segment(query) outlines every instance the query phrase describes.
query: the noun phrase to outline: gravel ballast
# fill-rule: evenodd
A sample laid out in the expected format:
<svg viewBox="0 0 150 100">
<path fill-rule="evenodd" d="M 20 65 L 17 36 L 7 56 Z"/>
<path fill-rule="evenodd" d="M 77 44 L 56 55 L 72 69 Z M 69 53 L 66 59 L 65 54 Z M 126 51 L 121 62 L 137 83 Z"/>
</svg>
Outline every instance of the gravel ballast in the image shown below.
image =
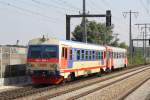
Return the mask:
<svg viewBox="0 0 150 100">
<path fill-rule="evenodd" d="M 133 80 L 133 78 L 131 78 L 134 77 L 135 77 L 136 80 L 140 80 L 141 81 L 143 79 L 145 79 L 145 77 L 143 77 L 144 74 L 143 73 L 146 73 L 147 71 L 144 72 L 142 72 L 143 76 L 140 72 L 138 73 L 141 74 L 137 76 L 137 75 L 132 76 L 132 77 L 130 78 L 128 78 L 132 80 L 129 81 L 130 80 L 125 80 L 128 82 L 123 82 L 122 84 L 122 81 L 117 83 L 117 85 L 115 84 L 114 83 L 112 87 L 113 87 L 113 88 L 109 88 L 110 87 L 112 86 L 108 86 L 108 88 L 104 88 L 99 90 L 100 91 L 97 91 L 86 96 L 82 98 L 79 99 L 84 100 L 82 99 L 91 100 L 112 100 L 113 96 L 111 95 L 114 94 L 114 100 L 118 99 L 116 97 L 118 92 L 125 92 L 125 89 L 128 90 L 128 86 L 136 84 L 135 83 L 136 82 L 139 82 L 137 81 L 133 81 Z M 113 82 L 116 80 L 118 80 L 125 77 L 142 70 L 144 69 L 140 69 L 140 70 L 132 72 L 133 73 L 130 73 L 117 77 L 110 79 L 106 81 L 101 82 L 87 87 L 79 89 L 80 90 L 77 90 L 61 95 L 51 99 L 54 100 L 61 100 L 62 98 L 65 99 L 69 99 L 74 96 L 79 95 L 85 92 L 89 91 L 98 87 L 102 87 L 106 84 Z M 150 75 L 150 70 L 149 68 L 148 72 L 149 72 L 148 74 Z M 131 83 L 133 82 L 131 81 L 135 82 L 133 83 Z M 124 79 L 123 81 L 125 81 Z M 116 87 L 115 89 L 114 87 Z"/>
</svg>

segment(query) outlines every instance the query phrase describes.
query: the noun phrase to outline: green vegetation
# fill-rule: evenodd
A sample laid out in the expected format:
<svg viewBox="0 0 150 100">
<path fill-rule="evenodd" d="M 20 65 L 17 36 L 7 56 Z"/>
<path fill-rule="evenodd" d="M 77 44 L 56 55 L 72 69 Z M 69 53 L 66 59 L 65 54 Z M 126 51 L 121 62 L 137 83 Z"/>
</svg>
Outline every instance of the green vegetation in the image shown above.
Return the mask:
<svg viewBox="0 0 150 100">
<path fill-rule="evenodd" d="M 136 51 L 133 53 L 133 57 L 132 64 L 131 63 L 131 58 L 132 57 L 128 56 L 129 65 L 136 65 L 145 64 L 145 60 L 141 51 Z"/>
</svg>

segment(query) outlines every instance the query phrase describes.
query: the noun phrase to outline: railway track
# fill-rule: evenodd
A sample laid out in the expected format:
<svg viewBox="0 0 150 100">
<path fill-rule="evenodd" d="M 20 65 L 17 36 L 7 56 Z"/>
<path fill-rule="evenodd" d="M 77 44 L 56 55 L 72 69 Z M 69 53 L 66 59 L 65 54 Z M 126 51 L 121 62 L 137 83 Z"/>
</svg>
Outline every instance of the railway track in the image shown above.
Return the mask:
<svg viewBox="0 0 150 100">
<path fill-rule="evenodd" d="M 31 86 L 20 89 L 13 90 L 11 91 L 7 91 L 0 93 L 0 99 L 4 100 L 17 99 L 23 99 L 27 98 L 31 99 L 31 97 L 35 99 L 44 100 L 42 99 L 54 98 L 54 97 L 62 95 L 73 91 L 76 90 L 89 86 L 94 84 L 99 83 L 106 80 L 122 75 L 145 67 L 144 65 L 143 67 L 139 67 L 135 68 L 122 71 L 116 73 L 116 72 L 109 74 L 99 78 L 97 77 L 92 78 L 94 77 L 92 77 L 86 78 L 72 82 L 66 83 L 64 86 L 63 84 L 56 86 L 56 85 L 45 87 L 35 88 Z M 38 96 L 36 95 L 39 94 Z"/>
<path fill-rule="evenodd" d="M 53 91 L 53 90 L 48 92 L 44 94 L 41 95 L 43 96 L 38 98 L 37 96 L 38 99 L 36 100 L 41 100 L 42 98 L 42 100 L 46 99 L 51 98 L 62 95 L 63 94 L 65 94 L 71 92 L 75 90 L 79 90 L 78 89 L 86 87 L 97 83 L 102 82 L 109 79 L 122 75 L 127 73 L 140 69 L 145 67 L 139 67 L 141 68 L 136 68 L 128 70 L 122 72 L 109 74 L 103 77 L 91 79 L 92 80 L 83 80 L 85 81 L 81 80 L 81 82 L 75 82 L 70 84 L 72 85 L 68 85 L 68 84 L 60 88 L 57 88 L 57 89 Z"/>
<path fill-rule="evenodd" d="M 115 84 L 119 82 L 127 79 L 138 74 L 147 71 L 145 70 L 149 70 L 150 73 L 150 67 L 146 68 L 144 68 L 137 71 L 133 71 L 129 73 L 127 74 L 129 75 L 118 76 L 108 80 L 101 82 L 99 82 L 91 84 L 76 88 L 75 90 L 75 88 L 72 90 L 67 90 L 69 91 L 59 93 L 59 96 L 57 93 L 57 98 L 55 94 L 55 97 L 51 95 L 48 96 L 44 98 L 38 98 L 43 100 L 50 99 L 57 100 L 61 100 L 62 98 L 66 100 L 72 100 L 77 99 L 79 98 L 83 99 L 87 99 L 91 100 L 87 97 L 88 98 L 82 98 L 80 97 L 83 97 L 87 95 L 102 89 L 107 87 L 113 84 Z M 130 92 L 128 92 L 124 95 L 119 98 L 121 100 L 123 100 L 129 93 L 135 89 L 137 88 L 132 89 Z M 136 86 L 137 87 L 142 84 L 147 80 L 150 78 L 150 77 L 148 78 L 141 83 Z M 103 92 L 104 91 L 101 91 L 101 95 Z M 96 100 L 102 99 L 100 98 Z M 107 95 L 109 92 L 108 90 Z M 109 100 L 112 98 L 107 99 Z M 91 99 L 93 99 L 92 97 Z"/>
</svg>

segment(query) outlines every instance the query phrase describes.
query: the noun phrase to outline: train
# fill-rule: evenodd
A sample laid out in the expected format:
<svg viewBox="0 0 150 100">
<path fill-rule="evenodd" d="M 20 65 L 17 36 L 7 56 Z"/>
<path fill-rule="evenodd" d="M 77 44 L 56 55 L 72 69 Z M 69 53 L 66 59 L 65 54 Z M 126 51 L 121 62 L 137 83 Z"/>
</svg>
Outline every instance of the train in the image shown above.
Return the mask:
<svg viewBox="0 0 150 100">
<path fill-rule="evenodd" d="M 41 37 L 43 38 L 38 38 L 30 40 L 28 44 L 28 57 L 27 55 L 28 72 L 29 72 L 33 83 L 36 84 L 59 84 L 65 81 L 69 81 L 73 80 L 77 77 L 82 76 L 86 76 L 91 74 L 96 73 L 99 75 L 103 72 L 107 72 L 112 71 L 117 68 L 122 68 L 127 67 L 128 63 L 127 54 L 127 50 L 122 48 L 114 47 L 111 46 L 97 45 L 92 44 L 73 41 L 65 40 L 61 40 L 53 38 L 47 38 Z"/>
</svg>

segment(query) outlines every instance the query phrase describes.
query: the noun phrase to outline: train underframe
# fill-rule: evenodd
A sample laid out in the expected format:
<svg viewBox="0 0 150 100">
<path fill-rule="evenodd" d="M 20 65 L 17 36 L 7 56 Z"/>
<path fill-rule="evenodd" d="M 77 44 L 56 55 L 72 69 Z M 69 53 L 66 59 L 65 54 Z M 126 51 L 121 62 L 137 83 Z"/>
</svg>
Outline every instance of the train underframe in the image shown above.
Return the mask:
<svg viewBox="0 0 150 100">
<path fill-rule="evenodd" d="M 31 75 L 32 82 L 35 84 L 57 84 L 61 83 L 64 79 L 64 77 L 60 75 L 58 71 L 52 72 L 50 71 L 41 70 L 37 71 L 33 71 L 33 73 Z"/>
</svg>

